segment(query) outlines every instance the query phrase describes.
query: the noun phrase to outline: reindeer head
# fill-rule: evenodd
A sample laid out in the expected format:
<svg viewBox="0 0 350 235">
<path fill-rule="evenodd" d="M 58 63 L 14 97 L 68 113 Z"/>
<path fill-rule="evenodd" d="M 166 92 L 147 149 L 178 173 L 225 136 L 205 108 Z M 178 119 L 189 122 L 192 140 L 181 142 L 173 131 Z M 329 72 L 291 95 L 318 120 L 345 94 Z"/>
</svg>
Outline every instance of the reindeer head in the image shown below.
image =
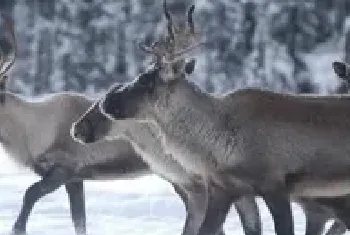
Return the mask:
<svg viewBox="0 0 350 235">
<path fill-rule="evenodd" d="M 155 42 L 150 46 L 140 45 L 140 49 L 153 56 L 153 60 L 147 71 L 138 76 L 135 80 L 121 87 L 112 87 L 100 104 L 101 111 L 108 115 L 112 116 L 117 119 L 132 118 L 143 118 L 148 115 L 150 109 L 155 105 L 156 101 L 165 96 L 165 94 L 171 92 L 171 86 L 184 79 L 189 74 L 193 72 L 195 65 L 195 59 L 187 59 L 183 56 L 199 45 L 195 31 L 192 16 L 195 7 L 193 4 L 189 9 L 187 15 L 187 23 L 180 26 L 174 26 L 171 16 L 167 9 L 166 0 L 163 5 L 167 26 L 167 34 L 161 36 L 159 40 Z"/>
<path fill-rule="evenodd" d="M 11 68 L 15 61 L 16 53 L 16 44 L 14 30 L 14 24 L 12 20 L 8 17 L 3 16 L 0 20 L 0 29 L 1 27 L 0 34 L 0 92 L 1 92 L 5 91 L 6 87 L 7 79 L 8 78 L 6 74 L 9 69 Z M 5 98 L 3 93 L 1 93 L 0 98 L 0 103 L 3 103 Z"/>
<path fill-rule="evenodd" d="M 341 85 L 338 87 L 337 92 L 338 93 L 348 93 L 349 88 L 350 76 L 350 67 L 347 63 L 341 62 L 337 62 L 337 61 L 332 63 L 334 71 L 341 80 Z"/>
</svg>

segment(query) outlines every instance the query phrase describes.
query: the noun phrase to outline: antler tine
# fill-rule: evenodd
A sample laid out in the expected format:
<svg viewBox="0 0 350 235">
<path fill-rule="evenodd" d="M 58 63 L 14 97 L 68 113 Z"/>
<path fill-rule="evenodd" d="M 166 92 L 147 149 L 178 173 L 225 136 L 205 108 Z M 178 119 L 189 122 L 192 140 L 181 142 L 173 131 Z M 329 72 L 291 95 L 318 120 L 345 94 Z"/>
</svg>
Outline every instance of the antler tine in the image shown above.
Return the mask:
<svg viewBox="0 0 350 235">
<path fill-rule="evenodd" d="M 203 42 L 198 42 L 200 43 L 196 43 L 180 50 L 180 51 L 175 52 L 173 55 L 175 57 L 177 57 L 187 53 L 187 52 L 191 51 L 204 44 Z"/>
<path fill-rule="evenodd" d="M 191 34 L 194 35 L 194 25 L 193 18 L 193 14 L 195 7 L 195 5 L 193 5 L 189 8 L 188 13 L 188 23 L 190 31 Z"/>
<path fill-rule="evenodd" d="M 0 77 L 3 78 L 7 71 L 11 68 L 15 61 L 17 51 L 16 44 L 16 40 L 14 30 L 14 23 L 12 19 L 8 17 L 3 16 L 5 28 L 5 37 L 0 39 L 1 60 L 0 69 Z M 6 33 L 10 33 L 9 38 L 6 37 Z"/>
<path fill-rule="evenodd" d="M 170 39 L 174 41 L 175 39 L 174 33 L 173 30 L 173 24 L 171 16 L 167 8 L 167 5 L 166 0 L 163 1 L 163 6 L 164 12 L 167 22 L 167 28 L 169 35 Z"/>
<path fill-rule="evenodd" d="M 140 42 L 138 44 L 139 49 L 140 49 L 144 52 L 146 53 L 155 55 L 157 57 L 161 56 L 162 52 L 162 49 L 160 45 L 159 47 L 160 42 L 154 42 L 151 46 L 147 46 Z"/>
</svg>

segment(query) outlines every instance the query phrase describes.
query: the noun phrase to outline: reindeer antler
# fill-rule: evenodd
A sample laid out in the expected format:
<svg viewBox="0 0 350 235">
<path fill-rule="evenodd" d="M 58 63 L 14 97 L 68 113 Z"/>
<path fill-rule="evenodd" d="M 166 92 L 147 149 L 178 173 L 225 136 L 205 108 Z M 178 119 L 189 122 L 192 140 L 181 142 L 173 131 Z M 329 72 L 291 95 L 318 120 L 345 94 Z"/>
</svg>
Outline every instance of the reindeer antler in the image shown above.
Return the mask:
<svg viewBox="0 0 350 235">
<path fill-rule="evenodd" d="M 175 40 L 175 36 L 174 35 L 172 19 L 170 13 L 168 12 L 166 0 L 163 1 L 163 6 L 164 12 L 167 22 L 167 27 L 170 40 Z"/>
<path fill-rule="evenodd" d="M 162 61 L 166 63 L 171 63 L 176 60 L 182 55 L 196 48 L 200 43 L 193 44 L 193 42 L 196 38 L 193 20 L 193 13 L 196 5 L 192 5 L 189 9 L 187 13 L 187 27 L 174 31 L 174 29 L 172 17 L 168 10 L 166 0 L 163 0 L 163 7 L 164 13 L 167 23 L 167 35 L 162 35 L 159 40 L 155 42 L 152 46 L 146 46 L 143 44 L 139 44 L 139 48 L 143 51 L 147 53 L 155 55 L 157 62 Z"/>
<path fill-rule="evenodd" d="M 9 69 L 11 68 L 15 61 L 17 48 L 16 47 L 16 42 L 14 30 L 14 23 L 12 19 L 10 17 L 2 16 L 3 21 L 3 25 L 4 31 L 0 33 L 0 79 L 4 79 L 4 77 Z"/>
<path fill-rule="evenodd" d="M 188 13 L 188 23 L 190 31 L 190 33 L 194 35 L 195 34 L 194 29 L 193 17 L 193 13 L 195 8 L 195 5 L 193 5 L 189 8 Z"/>
</svg>

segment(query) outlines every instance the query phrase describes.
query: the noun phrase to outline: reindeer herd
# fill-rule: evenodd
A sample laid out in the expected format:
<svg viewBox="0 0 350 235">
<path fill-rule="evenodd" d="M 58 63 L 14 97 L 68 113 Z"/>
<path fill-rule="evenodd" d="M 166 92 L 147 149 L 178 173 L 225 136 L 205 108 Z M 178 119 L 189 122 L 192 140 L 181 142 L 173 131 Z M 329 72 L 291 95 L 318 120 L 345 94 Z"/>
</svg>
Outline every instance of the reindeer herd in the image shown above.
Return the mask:
<svg viewBox="0 0 350 235">
<path fill-rule="evenodd" d="M 190 80 L 195 68 L 195 60 L 188 55 L 199 44 L 192 17 L 194 5 L 190 7 L 187 16 L 187 23 L 180 27 L 175 25 L 164 1 L 163 5 L 168 31 L 150 46 L 140 45 L 140 49 L 154 57 L 146 71 L 138 76 L 131 83 L 113 85 L 102 98 L 94 101 L 82 95 L 71 93 L 59 93 L 39 101 L 31 102 L 6 90 L 7 72 L 14 63 L 16 52 L 16 46 L 13 22 L 7 18 L 0 40 L 0 142 L 15 161 L 28 167 L 41 176 L 41 180 L 30 186 L 25 193 L 21 210 L 12 230 L 13 234 L 25 234 L 28 218 L 35 203 L 42 197 L 64 185 L 69 197 L 71 216 L 77 234 L 86 234 L 86 220 L 83 181 L 108 178 L 131 178 L 155 173 L 172 184 L 175 191 L 182 200 L 186 209 L 186 218 L 182 235 L 224 235 L 223 224 L 232 203 L 236 208 L 246 235 L 261 235 L 261 222 L 255 196 L 262 196 L 273 217 L 276 235 L 294 235 L 293 222 L 290 202 L 297 202 L 303 209 L 306 216 L 306 235 L 319 235 L 324 232 L 325 224 L 330 218 L 336 220 L 326 234 L 343 234 L 350 226 L 350 125 L 350 96 L 337 94 L 328 95 L 280 94 L 265 90 L 248 88 L 221 95 L 207 94 Z M 333 68 L 341 83 L 337 93 L 346 93 L 350 76 L 350 66 L 341 62 L 333 62 Z"/>
</svg>

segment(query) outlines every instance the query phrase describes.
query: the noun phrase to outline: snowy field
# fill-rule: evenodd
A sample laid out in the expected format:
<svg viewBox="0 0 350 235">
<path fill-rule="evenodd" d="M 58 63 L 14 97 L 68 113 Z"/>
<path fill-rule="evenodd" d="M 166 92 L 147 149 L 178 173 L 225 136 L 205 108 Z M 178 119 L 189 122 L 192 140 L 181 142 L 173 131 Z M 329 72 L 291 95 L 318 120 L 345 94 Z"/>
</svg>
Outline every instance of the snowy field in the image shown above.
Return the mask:
<svg viewBox="0 0 350 235">
<path fill-rule="evenodd" d="M 85 183 L 87 214 L 87 227 L 89 235 L 106 235 L 113 234 L 136 235 L 179 235 L 184 221 L 185 212 L 182 203 L 175 194 L 169 184 L 155 176 L 150 176 L 133 180 L 124 180 L 103 182 L 99 181 L 91 181 Z M 22 198 L 26 188 L 40 178 L 33 174 L 12 164 L 1 150 L 0 152 L 0 235 L 8 235 L 20 209 Z M 28 229 L 28 235 L 63 235 L 74 234 L 72 223 L 70 219 L 68 203 L 64 188 L 60 188 L 59 190 L 43 198 L 37 203 L 29 220 Z M 230 213 L 224 226 L 226 234 L 242 235 L 243 231 L 234 208 Z M 263 235 L 274 235 L 272 220 L 264 203 L 258 199 L 263 221 Z M 305 220 L 303 213 L 298 206 L 293 205 L 296 234 L 304 234 Z"/>
</svg>

